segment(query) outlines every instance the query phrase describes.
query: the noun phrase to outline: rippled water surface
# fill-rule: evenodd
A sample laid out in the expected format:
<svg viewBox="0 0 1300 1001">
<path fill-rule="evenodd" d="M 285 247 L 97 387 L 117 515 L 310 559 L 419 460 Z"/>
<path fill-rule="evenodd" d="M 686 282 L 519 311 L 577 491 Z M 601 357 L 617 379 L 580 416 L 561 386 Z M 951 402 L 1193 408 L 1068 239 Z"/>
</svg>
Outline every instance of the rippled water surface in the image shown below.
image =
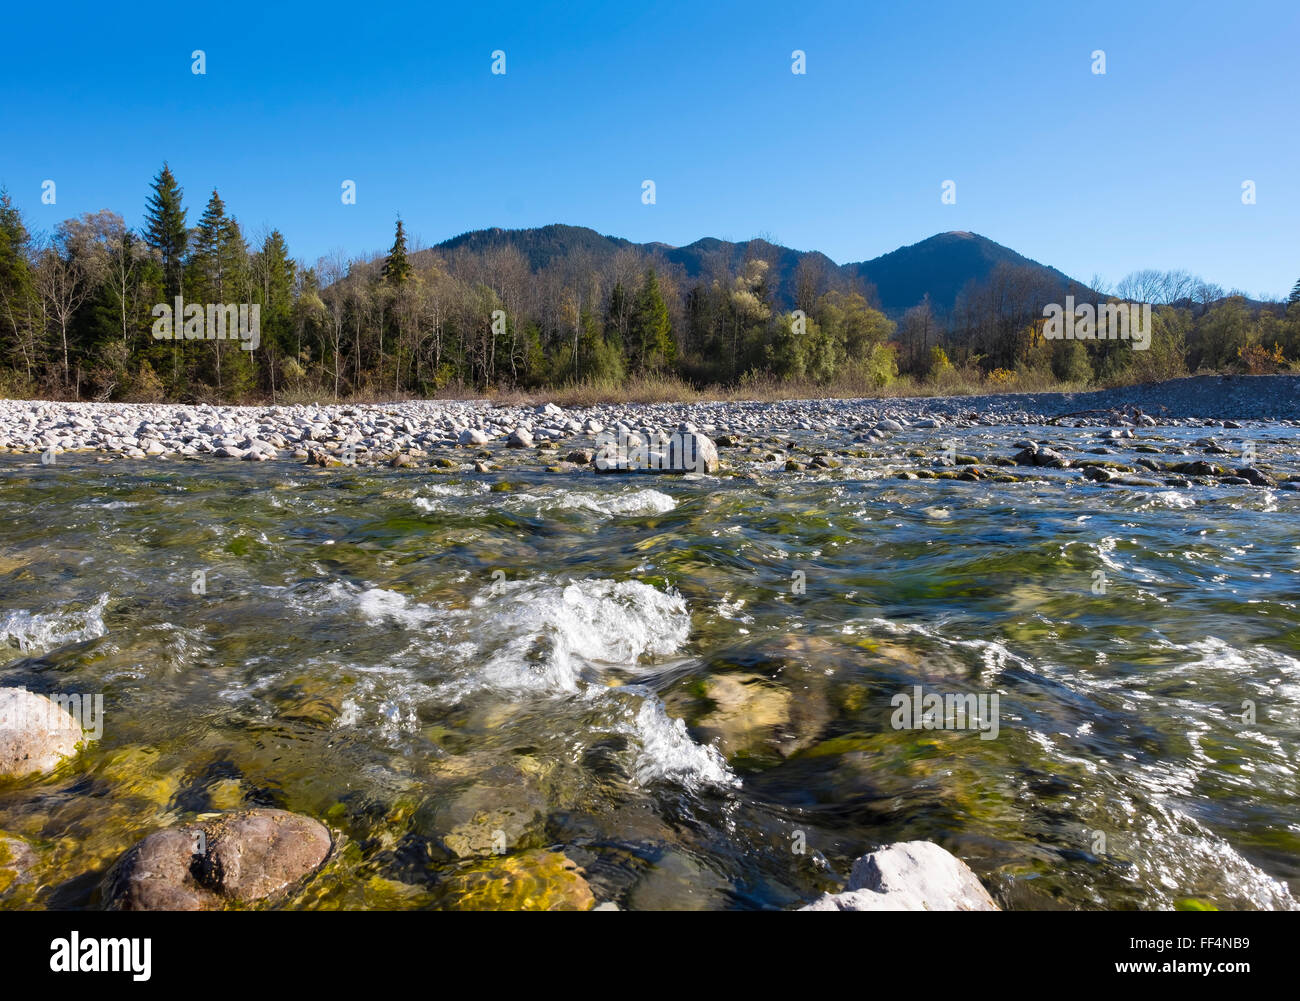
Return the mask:
<svg viewBox="0 0 1300 1001">
<path fill-rule="evenodd" d="M 1300 877 L 1297 736 L 1300 731 L 1300 493 L 1249 486 L 1104 486 L 1051 470 L 1023 482 L 896 479 L 898 469 L 931 464 L 905 449 L 932 447 L 914 431 L 874 454 L 822 435 L 807 440 L 840 451 L 842 466 L 814 476 L 763 463 L 720 478 L 547 472 L 531 453 L 487 475 L 458 470 L 312 469 L 286 462 L 112 461 L 68 454 L 47 468 L 29 457 L 0 455 L 0 684 L 105 695 L 104 735 L 52 776 L 0 785 L 0 827 L 38 848 L 38 880 L 1 906 L 94 907 L 105 868 L 145 833 L 216 810 L 270 804 L 317 817 L 333 830 L 338 848 L 325 868 L 283 907 L 454 907 L 448 879 L 489 851 L 556 847 L 584 868 L 597 900 L 628 908 L 787 908 L 838 887 L 853 858 L 891 840 L 934 839 L 970 862 L 1005 908 L 1291 908 Z M 928 692 L 999 694 L 999 733 L 893 729 L 891 698 L 918 685 Z M 984 462 L 1045 429 L 946 432 Z M 1258 430 L 1261 462 L 1294 463 L 1295 429 Z M 1051 430 L 1052 441 L 1088 446 L 1096 432 Z M 1179 432 L 1161 429 L 1156 448 L 1180 449 Z"/>
</svg>

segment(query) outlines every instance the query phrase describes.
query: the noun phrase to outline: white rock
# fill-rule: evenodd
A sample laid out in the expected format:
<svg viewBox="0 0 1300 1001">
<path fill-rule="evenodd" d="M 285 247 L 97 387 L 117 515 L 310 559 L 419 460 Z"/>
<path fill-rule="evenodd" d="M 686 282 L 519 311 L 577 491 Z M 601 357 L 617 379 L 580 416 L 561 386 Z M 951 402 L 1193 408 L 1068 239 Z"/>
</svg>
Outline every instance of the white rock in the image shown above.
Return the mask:
<svg viewBox="0 0 1300 1001">
<path fill-rule="evenodd" d="M 18 777 L 52 770 L 65 758 L 73 754 L 83 737 L 82 728 L 70 713 L 46 697 L 20 688 L 0 688 L 0 776 Z"/>
<path fill-rule="evenodd" d="M 855 860 L 845 891 L 835 894 L 826 894 L 801 910 L 900 911 L 943 910 L 992 911 L 1000 909 L 967 865 L 937 844 L 923 840 L 894 844 Z"/>
</svg>

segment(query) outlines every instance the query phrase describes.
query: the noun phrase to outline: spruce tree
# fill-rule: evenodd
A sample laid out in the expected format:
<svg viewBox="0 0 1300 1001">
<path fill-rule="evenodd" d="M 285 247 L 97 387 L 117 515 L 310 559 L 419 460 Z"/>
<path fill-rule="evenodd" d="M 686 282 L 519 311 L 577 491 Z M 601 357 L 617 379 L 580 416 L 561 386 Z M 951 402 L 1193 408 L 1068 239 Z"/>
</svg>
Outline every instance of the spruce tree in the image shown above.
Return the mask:
<svg viewBox="0 0 1300 1001">
<path fill-rule="evenodd" d="M 396 231 L 395 242 L 383 267 L 382 273 L 385 280 L 391 285 L 399 288 L 409 277 L 412 269 L 407 257 L 407 248 L 403 222 L 399 218 L 396 224 Z"/>
<path fill-rule="evenodd" d="M 23 343 L 22 332 L 29 329 L 27 307 L 32 278 L 28 261 L 29 233 L 7 190 L 0 186 L 0 323 L 18 350 L 14 359 L 21 359 L 26 367 L 27 378 L 31 379 L 35 360 L 31 353 L 20 349 Z"/>
<path fill-rule="evenodd" d="M 222 302 L 224 289 L 223 272 L 223 244 L 229 220 L 226 215 L 224 204 L 215 188 L 193 235 L 193 245 L 190 257 L 191 279 L 191 293 L 201 301 Z"/>
<path fill-rule="evenodd" d="M 638 369 L 657 369 L 673 358 L 675 346 L 671 334 L 671 324 L 667 308 L 662 297 L 654 269 L 650 269 L 636 298 L 629 324 L 631 346 L 637 353 Z"/>
<path fill-rule="evenodd" d="M 8 190 L 0 187 L 0 295 L 10 296 L 25 286 L 28 269 L 26 251 L 29 240 L 29 234 L 22 220 L 21 213 L 13 203 Z"/>
<path fill-rule="evenodd" d="M 262 342 L 296 357 L 297 351 L 291 343 L 292 317 L 296 271 L 295 263 L 290 257 L 287 242 L 279 230 L 274 230 L 266 237 L 257 257 L 255 271 L 260 286 L 257 292 L 261 304 Z"/>
<path fill-rule="evenodd" d="M 1291 291 L 1288 302 L 1291 303 L 1295 303 L 1300 302 L 1300 280 L 1298 280 Z"/>
<path fill-rule="evenodd" d="M 165 294 L 169 300 L 181 292 L 183 258 L 187 244 L 186 211 L 182 204 L 183 192 L 166 162 L 152 184 L 152 193 L 147 202 L 145 237 L 147 244 L 160 255 L 163 272 Z"/>
</svg>

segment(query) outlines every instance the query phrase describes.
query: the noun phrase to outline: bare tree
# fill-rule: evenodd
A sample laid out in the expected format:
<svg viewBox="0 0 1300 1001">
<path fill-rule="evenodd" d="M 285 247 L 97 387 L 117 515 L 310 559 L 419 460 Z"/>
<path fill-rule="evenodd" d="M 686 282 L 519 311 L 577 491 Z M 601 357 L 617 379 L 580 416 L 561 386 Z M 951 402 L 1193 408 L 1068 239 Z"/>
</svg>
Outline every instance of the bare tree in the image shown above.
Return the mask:
<svg viewBox="0 0 1300 1001">
<path fill-rule="evenodd" d="M 103 246 L 98 237 L 98 220 L 88 214 L 80 220 L 68 220 L 60 224 L 53 239 L 41 250 L 35 274 L 37 290 L 57 330 L 63 355 L 63 373 L 65 387 L 72 384 L 68 332 L 74 316 L 91 295 L 105 268 Z"/>
<path fill-rule="evenodd" d="M 346 321 L 349 291 L 345 284 L 349 263 L 344 252 L 336 249 L 327 256 L 320 258 L 317 264 L 317 271 L 321 284 L 320 297 L 326 309 L 329 344 L 333 359 L 333 394 L 336 402 L 339 398 L 339 389 L 341 377 L 343 333 Z"/>
</svg>

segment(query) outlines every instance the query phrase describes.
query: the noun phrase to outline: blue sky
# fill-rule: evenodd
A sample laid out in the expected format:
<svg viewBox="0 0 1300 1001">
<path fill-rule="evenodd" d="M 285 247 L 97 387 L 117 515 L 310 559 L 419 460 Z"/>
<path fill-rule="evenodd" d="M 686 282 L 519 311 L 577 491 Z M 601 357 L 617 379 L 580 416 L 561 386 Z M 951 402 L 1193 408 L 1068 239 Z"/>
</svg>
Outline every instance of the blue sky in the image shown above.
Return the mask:
<svg viewBox="0 0 1300 1001">
<path fill-rule="evenodd" d="M 266 1 L 256 4 L 11 5 L 6 11 L 6 59 L 0 63 L 0 178 L 35 229 L 50 229 L 64 217 L 109 207 L 139 226 L 150 180 L 166 158 L 185 189 L 192 224 L 214 185 L 250 234 L 266 225 L 281 228 L 294 255 L 310 260 L 337 248 L 354 254 L 386 248 L 397 213 L 426 245 L 470 229 L 569 223 L 636 240 L 685 244 L 705 235 L 738 240 L 760 235 L 799 249 L 820 249 L 839 262 L 863 260 L 947 230 L 973 230 L 1087 282 L 1095 273 L 1112 282 L 1138 267 L 1184 268 L 1230 288 L 1281 295 L 1300 277 L 1299 5 L 1293 1 L 1048 4 L 747 2 L 646 3 L 314 4 L 297 8 Z M 941 184 L 956 180 L 956 205 L 940 204 Z M 40 203 L 45 178 L 57 182 L 57 204 Z M 344 179 L 357 182 L 356 205 L 340 203 Z M 794 49 L 806 51 L 806 75 L 790 73 Z M 195 48 L 206 52 L 206 75 L 190 72 Z M 496 49 L 506 51 L 506 75 L 489 72 Z M 1256 182 L 1257 204 L 1241 204 L 1244 180 Z M 1090 71 L 1095 49 L 1106 51 L 1106 75 Z M 644 179 L 656 181 L 656 204 L 640 200 Z"/>
</svg>

